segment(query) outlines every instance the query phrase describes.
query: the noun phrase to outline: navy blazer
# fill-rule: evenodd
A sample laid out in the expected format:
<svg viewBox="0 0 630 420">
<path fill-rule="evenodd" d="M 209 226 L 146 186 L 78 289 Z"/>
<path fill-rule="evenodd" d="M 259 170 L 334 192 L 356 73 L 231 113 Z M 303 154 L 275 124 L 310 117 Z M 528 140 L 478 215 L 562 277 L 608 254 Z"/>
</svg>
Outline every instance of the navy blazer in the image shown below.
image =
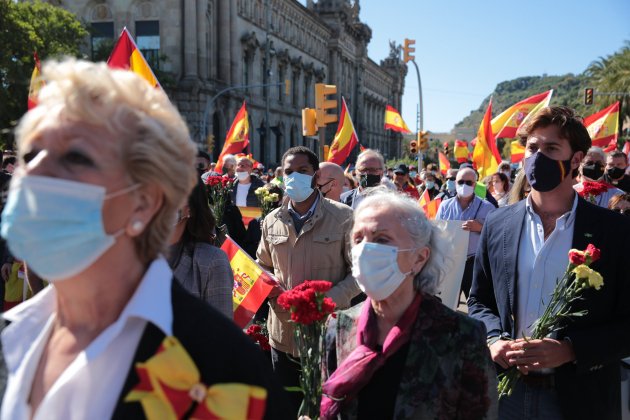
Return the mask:
<svg viewBox="0 0 630 420">
<path fill-rule="evenodd" d="M 574 310 L 588 309 L 587 316 L 573 318 L 557 335 L 558 339 L 568 338 L 572 342 L 577 361 L 556 368 L 556 388 L 565 417 L 572 419 L 590 419 L 595 418 L 620 419 L 620 385 L 619 360 L 630 355 L 630 271 L 628 267 L 630 256 L 630 218 L 615 213 L 578 198 L 573 237 L 572 248 L 584 250 L 590 242 L 601 250 L 601 258 L 590 266 L 604 277 L 604 286 L 598 291 L 590 289 L 583 293 L 583 300 L 574 304 Z M 518 281 L 517 256 L 526 212 L 524 200 L 513 205 L 495 210 L 487 218 L 483 228 L 475 262 L 472 286 L 468 303 L 470 316 L 485 323 L 489 336 L 503 334 L 515 338 L 516 285 Z"/>
</svg>

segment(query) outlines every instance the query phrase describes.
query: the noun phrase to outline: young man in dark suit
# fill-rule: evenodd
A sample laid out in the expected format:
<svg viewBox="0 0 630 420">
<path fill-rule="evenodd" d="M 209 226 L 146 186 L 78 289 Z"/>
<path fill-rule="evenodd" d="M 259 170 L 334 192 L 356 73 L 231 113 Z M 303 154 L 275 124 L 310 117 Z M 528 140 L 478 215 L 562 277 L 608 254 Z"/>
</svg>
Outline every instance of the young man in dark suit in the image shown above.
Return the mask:
<svg viewBox="0 0 630 420">
<path fill-rule="evenodd" d="M 580 162 L 591 144 L 589 134 L 573 111 L 564 107 L 548 107 L 540 111 L 519 133 L 526 148 L 524 166 L 532 190 L 528 198 L 514 205 L 496 210 L 487 219 L 483 229 L 474 267 L 473 283 L 468 303 L 470 315 L 486 324 L 491 357 L 501 370 L 516 366 L 523 375 L 511 396 L 502 398 L 499 407 L 500 419 L 564 418 L 571 419 L 621 419 L 619 359 L 630 355 L 630 271 L 626 268 L 630 249 L 630 219 L 591 204 L 577 196 L 572 186 Z M 584 292 L 582 300 L 573 305 L 573 310 L 588 310 L 588 315 L 572 318 L 561 330 L 542 340 L 524 340 L 532 333 L 531 324 L 542 315 L 556 282 L 565 272 L 568 262 L 568 251 L 572 248 L 583 250 L 590 243 L 601 249 L 601 258 L 590 266 L 604 277 L 604 286 L 599 290 L 590 289 Z"/>
</svg>

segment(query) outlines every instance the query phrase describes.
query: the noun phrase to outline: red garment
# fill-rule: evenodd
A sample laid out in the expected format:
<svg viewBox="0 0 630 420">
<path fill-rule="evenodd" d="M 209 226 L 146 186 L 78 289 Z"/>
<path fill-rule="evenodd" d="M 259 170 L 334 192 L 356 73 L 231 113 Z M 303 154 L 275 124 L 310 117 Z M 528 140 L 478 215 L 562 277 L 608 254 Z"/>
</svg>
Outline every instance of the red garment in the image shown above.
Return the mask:
<svg viewBox="0 0 630 420">
<path fill-rule="evenodd" d="M 323 393 L 320 408 L 320 417 L 325 420 L 336 418 L 340 411 L 343 403 L 354 398 L 371 379 L 376 371 L 384 364 L 387 358 L 394 354 L 405 344 L 409 341 L 421 304 L 421 296 L 418 292 L 410 305 L 395 325 L 389 332 L 386 337 L 381 350 L 377 349 L 377 337 L 376 316 L 369 298 L 364 302 L 357 327 L 357 346 L 322 386 Z"/>
<path fill-rule="evenodd" d="M 411 197 L 417 199 L 421 198 L 420 197 L 418 190 L 413 186 L 409 184 L 406 184 L 402 191 Z"/>
</svg>

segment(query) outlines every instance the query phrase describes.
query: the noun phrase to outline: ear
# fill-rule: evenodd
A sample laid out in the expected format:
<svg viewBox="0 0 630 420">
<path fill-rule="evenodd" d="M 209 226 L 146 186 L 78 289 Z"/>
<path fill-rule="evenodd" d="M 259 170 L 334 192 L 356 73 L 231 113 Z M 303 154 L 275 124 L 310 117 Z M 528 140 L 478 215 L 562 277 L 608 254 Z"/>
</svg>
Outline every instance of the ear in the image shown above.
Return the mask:
<svg viewBox="0 0 630 420">
<path fill-rule="evenodd" d="M 164 201 L 164 196 L 162 190 L 154 183 L 149 185 L 145 185 L 135 192 L 134 207 L 129 220 L 125 229 L 126 234 L 130 237 L 137 237 L 142 233 L 161 208 Z"/>
<path fill-rule="evenodd" d="M 430 256 L 430 248 L 427 246 L 416 251 L 415 259 L 412 266 L 412 270 L 414 274 L 418 273 L 423 269 L 427 262 Z"/>
<path fill-rule="evenodd" d="M 583 160 L 585 155 L 583 151 L 579 151 L 574 153 L 571 159 L 571 169 L 574 170 L 578 168 Z"/>
<path fill-rule="evenodd" d="M 317 185 L 317 181 L 319 180 L 321 173 L 320 169 L 316 170 L 313 176 L 313 181 L 314 185 Z"/>
</svg>

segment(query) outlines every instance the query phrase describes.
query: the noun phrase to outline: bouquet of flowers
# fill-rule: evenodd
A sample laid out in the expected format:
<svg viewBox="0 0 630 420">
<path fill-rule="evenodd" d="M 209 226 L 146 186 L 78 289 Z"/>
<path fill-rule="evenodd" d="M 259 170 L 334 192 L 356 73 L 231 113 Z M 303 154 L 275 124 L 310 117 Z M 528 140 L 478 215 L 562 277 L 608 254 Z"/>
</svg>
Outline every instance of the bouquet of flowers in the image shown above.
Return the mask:
<svg viewBox="0 0 630 420">
<path fill-rule="evenodd" d="M 572 302 L 581 299 L 581 295 L 584 290 L 591 288 L 599 290 L 604 284 L 601 274 L 593 270 L 588 266 L 600 258 L 600 250 L 590 243 L 583 252 L 572 248 L 569 252 L 569 264 L 564 275 L 556 284 L 549 303 L 546 307 L 542 316 L 534 322 L 532 330 L 531 339 L 542 339 L 547 337 L 553 332 L 561 329 L 564 325 L 565 320 L 574 317 L 587 315 L 587 310 L 570 312 Z M 516 367 L 513 367 L 499 376 L 500 381 L 498 387 L 499 398 L 511 395 L 513 389 L 521 374 Z"/>
<path fill-rule="evenodd" d="M 252 325 L 246 330 L 246 334 L 253 339 L 255 343 L 259 345 L 260 349 L 264 351 L 270 351 L 271 348 L 269 342 L 268 335 L 268 331 L 264 323 L 257 323 Z"/>
<path fill-rule="evenodd" d="M 610 187 L 608 184 L 602 182 L 584 181 L 582 184 L 582 189 L 577 193 L 582 197 L 590 201 L 591 203 L 596 204 L 596 197 L 603 193 L 607 192 Z"/>
<path fill-rule="evenodd" d="M 255 194 L 260 202 L 262 218 L 264 219 L 266 215 L 270 213 L 276 207 L 279 200 L 279 195 L 276 193 L 271 193 L 267 188 L 263 187 L 256 188 Z"/>
<path fill-rule="evenodd" d="M 323 352 L 324 325 L 327 318 L 334 310 L 336 305 L 330 297 L 325 297 L 325 293 L 331 289 L 333 283 L 319 280 L 306 281 L 293 289 L 282 293 L 277 300 L 280 306 L 291 313 L 291 321 L 296 324 L 295 337 L 299 352 L 301 368 L 300 383 L 300 389 L 295 389 L 304 393 L 304 398 L 299 411 L 299 416 L 307 416 L 313 419 L 318 417 L 320 406 L 322 389 L 321 372 L 321 359 Z"/>
<path fill-rule="evenodd" d="M 223 222 L 226 205 L 230 198 L 230 194 L 233 188 L 233 181 L 228 178 L 221 176 L 208 176 L 205 181 L 209 195 L 211 207 L 216 220 L 216 225 L 220 226 L 224 224 Z"/>
</svg>

